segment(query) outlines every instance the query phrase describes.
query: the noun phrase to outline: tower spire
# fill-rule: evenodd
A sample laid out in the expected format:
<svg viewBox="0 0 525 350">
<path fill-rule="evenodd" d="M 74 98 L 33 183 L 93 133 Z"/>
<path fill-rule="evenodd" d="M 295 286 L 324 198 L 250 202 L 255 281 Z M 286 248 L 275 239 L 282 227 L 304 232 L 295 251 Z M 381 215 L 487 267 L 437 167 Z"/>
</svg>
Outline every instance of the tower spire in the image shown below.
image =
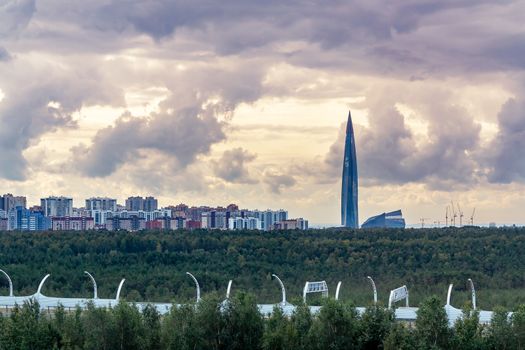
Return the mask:
<svg viewBox="0 0 525 350">
<path fill-rule="evenodd" d="M 357 228 L 359 227 L 358 216 L 358 186 L 357 163 L 355 143 L 354 132 L 351 115 L 349 110 L 346 133 L 344 157 L 343 162 L 342 184 L 341 203 L 341 222 L 343 227 Z"/>
</svg>

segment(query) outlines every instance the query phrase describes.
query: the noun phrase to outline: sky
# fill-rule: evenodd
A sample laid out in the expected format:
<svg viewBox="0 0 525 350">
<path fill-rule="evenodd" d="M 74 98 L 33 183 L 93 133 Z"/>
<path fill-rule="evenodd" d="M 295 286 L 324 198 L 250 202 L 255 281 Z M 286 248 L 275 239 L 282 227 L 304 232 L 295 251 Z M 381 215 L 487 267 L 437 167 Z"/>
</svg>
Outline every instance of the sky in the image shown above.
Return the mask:
<svg viewBox="0 0 525 350">
<path fill-rule="evenodd" d="M 402 208 L 408 223 L 416 226 L 424 218 L 426 224 L 444 223 L 446 206 L 459 204 L 468 223 L 475 207 L 474 224 L 525 224 L 525 38 L 524 1 L 442 0 L 399 1 L 295 0 L 285 1 L 139 0 L 0 0 L 0 192 L 27 196 L 29 204 L 37 204 L 42 196 L 63 195 L 74 197 L 74 206 L 82 206 L 86 197 L 111 196 L 122 202 L 131 195 L 155 195 L 161 204 L 224 205 L 235 203 L 244 208 L 288 208 L 291 217 L 306 217 L 314 225 L 336 225 L 340 223 L 340 193 L 344 131 L 348 110 L 352 111 L 358 155 L 360 222 L 375 214 Z"/>
</svg>

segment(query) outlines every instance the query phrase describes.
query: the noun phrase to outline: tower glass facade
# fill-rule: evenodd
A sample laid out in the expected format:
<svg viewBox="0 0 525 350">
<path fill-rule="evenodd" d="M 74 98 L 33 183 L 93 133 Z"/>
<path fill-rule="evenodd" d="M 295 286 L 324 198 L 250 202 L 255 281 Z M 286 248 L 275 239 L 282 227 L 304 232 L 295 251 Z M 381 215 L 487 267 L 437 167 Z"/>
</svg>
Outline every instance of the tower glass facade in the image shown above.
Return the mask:
<svg viewBox="0 0 525 350">
<path fill-rule="evenodd" d="M 346 132 L 344 156 L 343 166 L 342 181 L 341 208 L 341 220 L 342 226 L 352 228 L 359 228 L 358 213 L 358 186 L 357 163 L 355 141 L 351 113 L 349 112 Z"/>
</svg>

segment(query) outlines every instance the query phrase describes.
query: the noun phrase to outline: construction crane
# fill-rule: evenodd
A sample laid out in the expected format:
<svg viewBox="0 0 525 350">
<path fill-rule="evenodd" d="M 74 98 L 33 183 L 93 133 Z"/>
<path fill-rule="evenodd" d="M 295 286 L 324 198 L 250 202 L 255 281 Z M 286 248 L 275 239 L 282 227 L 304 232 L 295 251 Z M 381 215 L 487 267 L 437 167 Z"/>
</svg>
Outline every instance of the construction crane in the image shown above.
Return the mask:
<svg viewBox="0 0 525 350">
<path fill-rule="evenodd" d="M 454 204 L 453 205 L 453 201 L 451 201 L 452 215 L 452 219 L 453 225 L 455 228 L 456 224 L 456 218 L 457 216 Z"/>
<path fill-rule="evenodd" d="M 421 226 L 421 228 L 424 228 L 425 222 L 425 220 L 430 220 L 430 218 L 420 218 Z"/>
<path fill-rule="evenodd" d="M 462 224 L 463 217 L 464 215 L 459 204 L 459 201 L 457 204 L 459 214 L 460 222 L 460 227 L 464 226 Z"/>
<path fill-rule="evenodd" d="M 474 223 L 474 217 L 476 209 L 477 208 L 474 208 L 470 217 L 470 225 L 472 225 L 473 227 Z"/>
<path fill-rule="evenodd" d="M 446 221 L 446 226 L 447 228 L 449 224 L 448 221 L 449 215 L 448 217 L 449 211 L 449 207 L 447 204 L 446 209 L 446 217 L 445 215 Z"/>
</svg>

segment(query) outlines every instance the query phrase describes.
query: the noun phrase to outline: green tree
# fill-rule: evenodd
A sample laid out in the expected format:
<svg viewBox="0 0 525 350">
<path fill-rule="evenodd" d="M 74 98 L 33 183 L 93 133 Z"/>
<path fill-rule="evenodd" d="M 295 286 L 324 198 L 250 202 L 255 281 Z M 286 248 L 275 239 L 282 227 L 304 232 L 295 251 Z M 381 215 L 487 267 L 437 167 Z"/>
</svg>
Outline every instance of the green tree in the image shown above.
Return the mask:
<svg viewBox="0 0 525 350">
<path fill-rule="evenodd" d="M 512 326 L 507 312 L 503 309 L 498 307 L 495 310 L 490 324 L 487 330 L 487 341 L 489 349 L 500 350 L 507 350 L 514 349 L 517 347 L 515 343 L 515 338 L 513 334 Z"/>
<path fill-rule="evenodd" d="M 225 307 L 224 314 L 225 325 L 223 343 L 226 349 L 237 350 L 249 349 L 256 350 L 261 348 L 262 342 L 262 338 L 264 327 L 262 316 L 259 311 L 254 296 L 250 294 L 242 293 L 242 292 L 235 295 Z"/>
<path fill-rule="evenodd" d="M 197 305 L 196 314 L 196 319 L 198 326 L 199 347 L 194 348 L 197 349 L 220 349 L 222 345 L 222 337 L 224 330 L 224 319 L 222 311 L 223 303 L 222 305 L 217 294 L 213 292 L 213 294 L 203 297 Z"/>
<path fill-rule="evenodd" d="M 358 344 L 358 324 L 357 313 L 354 307 L 337 301 L 332 299 L 327 299 L 324 303 L 313 323 L 310 333 L 310 340 L 315 347 L 320 350 L 325 349 L 330 349 L 334 350 L 341 349 L 356 348 Z"/>
<path fill-rule="evenodd" d="M 59 335 L 53 324 L 46 319 L 40 312 L 40 306 L 37 301 L 30 300 L 21 307 L 15 306 L 12 311 L 9 319 L 4 322 L 3 327 L 2 347 L 6 349 L 27 349 L 31 350 L 44 349 L 51 349 L 59 345 Z"/>
<path fill-rule="evenodd" d="M 373 305 L 366 309 L 361 318 L 361 333 L 359 337 L 360 347 L 367 350 L 378 349 L 384 349 L 384 342 L 394 322 L 394 314 L 392 311 L 377 305 Z"/>
<path fill-rule="evenodd" d="M 144 332 L 144 349 L 149 350 L 155 350 L 160 348 L 161 342 L 161 317 L 159 313 L 156 308 L 152 304 L 148 304 L 142 312 L 142 316 Z"/>
<path fill-rule="evenodd" d="M 512 316 L 512 331 L 516 339 L 517 349 L 521 350 L 525 349 L 525 305 L 520 305 L 517 309 Z"/>
<path fill-rule="evenodd" d="M 291 334 L 290 333 L 291 328 L 290 326 L 290 322 L 283 313 L 283 309 L 279 306 L 275 306 L 272 314 L 266 321 L 266 325 L 263 337 L 263 349 L 268 350 L 277 350 L 288 349 L 290 345 L 289 343 Z"/>
<path fill-rule="evenodd" d="M 119 349 L 119 342 L 118 333 L 114 317 L 112 312 L 105 308 L 100 308 L 96 307 L 92 304 L 88 304 L 87 309 L 82 314 L 82 321 L 84 332 L 85 341 L 84 345 L 84 349 L 89 350 L 108 350 Z"/>
<path fill-rule="evenodd" d="M 67 313 L 65 317 L 62 334 L 62 339 L 63 345 L 65 349 L 83 349 L 85 340 L 84 337 L 84 329 L 82 317 L 82 310 L 78 307 L 71 313 Z"/>
<path fill-rule="evenodd" d="M 384 350 L 417 350 L 418 348 L 415 337 L 414 332 L 401 323 L 394 323 L 390 331 L 386 337 L 384 343 Z"/>
<path fill-rule="evenodd" d="M 289 342 L 291 348 L 298 349 L 302 349 L 306 350 L 312 348 L 309 336 L 313 321 L 312 315 L 309 307 L 305 303 L 300 303 L 296 308 L 293 313 L 291 317 L 291 330 L 289 334 L 290 337 Z"/>
<path fill-rule="evenodd" d="M 118 343 L 118 349 L 135 350 L 143 349 L 145 332 L 142 321 L 142 315 L 135 306 L 121 300 L 118 305 L 112 309 L 113 317 L 115 324 L 116 336 Z"/>
<path fill-rule="evenodd" d="M 164 319 L 162 323 L 162 344 L 165 349 L 180 350 L 188 350 L 197 348 L 197 345 L 199 341 L 198 326 L 196 319 L 195 305 L 183 305 L 179 307 L 173 306 L 169 314 Z"/>
<path fill-rule="evenodd" d="M 416 326 L 416 334 L 419 346 L 425 349 L 450 349 L 450 342 L 451 332 L 448 325 L 448 318 L 444 308 L 440 300 L 437 296 L 432 296 L 421 304 L 417 313 Z"/>
<path fill-rule="evenodd" d="M 482 336 L 483 327 L 479 324 L 479 312 L 471 310 L 470 308 L 465 308 L 462 317 L 455 322 L 454 329 L 454 335 L 452 343 L 454 349 L 463 350 L 477 350 L 484 349 L 486 346 L 485 340 Z"/>
</svg>

